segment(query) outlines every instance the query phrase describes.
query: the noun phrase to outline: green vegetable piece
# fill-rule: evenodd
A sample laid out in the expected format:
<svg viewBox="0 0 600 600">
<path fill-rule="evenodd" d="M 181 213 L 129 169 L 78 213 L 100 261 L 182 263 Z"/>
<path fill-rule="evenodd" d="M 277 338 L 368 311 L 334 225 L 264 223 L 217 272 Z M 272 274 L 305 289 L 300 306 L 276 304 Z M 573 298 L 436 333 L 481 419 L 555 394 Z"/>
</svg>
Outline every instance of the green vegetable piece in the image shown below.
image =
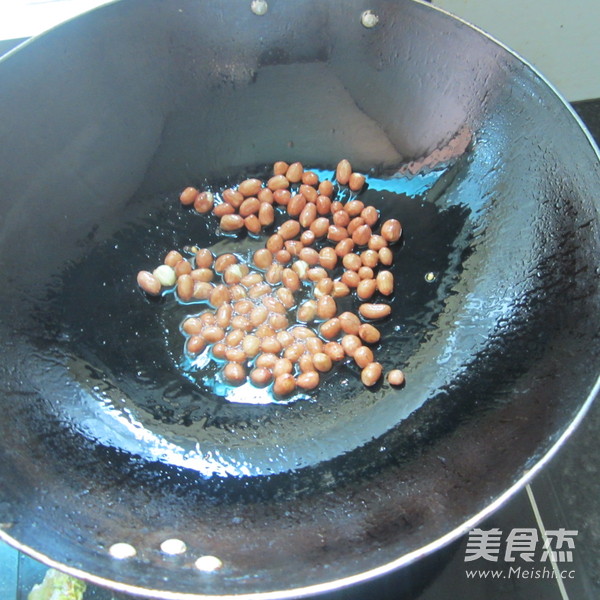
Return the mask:
<svg viewBox="0 0 600 600">
<path fill-rule="evenodd" d="M 28 600 L 82 600 L 86 587 L 85 582 L 68 575 L 62 573 L 54 569 L 48 569 L 41 584 L 35 584 L 28 596 Z"/>
</svg>

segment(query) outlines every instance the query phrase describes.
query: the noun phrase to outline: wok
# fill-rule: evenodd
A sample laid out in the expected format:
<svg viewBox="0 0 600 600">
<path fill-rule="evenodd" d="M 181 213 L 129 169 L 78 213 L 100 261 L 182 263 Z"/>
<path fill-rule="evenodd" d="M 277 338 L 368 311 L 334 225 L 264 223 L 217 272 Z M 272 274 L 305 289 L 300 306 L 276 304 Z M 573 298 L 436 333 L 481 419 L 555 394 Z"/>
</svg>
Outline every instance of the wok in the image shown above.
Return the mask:
<svg viewBox="0 0 600 600">
<path fill-rule="evenodd" d="M 223 596 L 269 598 L 305 595 L 362 581 L 407 564 L 455 539 L 492 511 L 540 468 L 583 416 L 597 389 L 600 342 L 598 200 L 600 173 L 597 151 L 570 109 L 543 78 L 513 53 L 477 30 L 425 4 L 409 1 L 272 1 L 265 16 L 253 15 L 248 2 L 130 0 L 107 5 L 27 42 L 0 62 L 1 183 L 0 268 L 1 395 L 0 444 L 0 537 L 33 557 L 93 582 L 122 591 L 160 598 Z M 156 264 L 167 249 L 218 241 L 210 219 L 190 219 L 177 204 L 177 192 L 187 185 L 231 181 L 281 159 L 329 170 L 343 157 L 373 177 L 369 199 L 404 223 L 405 235 L 395 266 L 398 286 L 379 358 L 386 368 L 401 365 L 408 379 L 404 389 L 364 388 L 352 366 L 340 368 L 308 401 L 260 405 L 226 401 L 176 370 L 171 339 L 156 333 L 175 318 L 165 303 L 150 303 L 135 287 L 135 272 Z M 186 542 L 186 551 L 173 557 L 161 551 L 161 542 L 175 538 Z M 199 556 L 219 557 L 223 567 L 210 573 L 194 567 Z M 135 556 L 114 558 L 114 543 L 133 545 Z M 373 29 L 360 24 L 366 8 L 380 17 Z"/>
</svg>

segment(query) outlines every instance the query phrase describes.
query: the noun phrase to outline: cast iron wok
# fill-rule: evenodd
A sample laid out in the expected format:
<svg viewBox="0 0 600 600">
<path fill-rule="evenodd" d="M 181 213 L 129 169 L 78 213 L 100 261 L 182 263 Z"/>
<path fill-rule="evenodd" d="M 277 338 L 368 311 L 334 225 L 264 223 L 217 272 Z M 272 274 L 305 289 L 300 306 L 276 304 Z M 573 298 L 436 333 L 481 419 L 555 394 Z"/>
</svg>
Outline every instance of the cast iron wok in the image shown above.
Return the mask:
<svg viewBox="0 0 600 600">
<path fill-rule="evenodd" d="M 571 111 L 540 76 L 507 49 L 467 25 L 420 2 L 271 1 L 266 16 L 252 14 L 249 1 L 130 1 L 113 3 L 74 20 L 18 48 L 0 63 L 1 287 L 0 536 L 32 556 L 99 584 L 159 598 L 218 596 L 291 597 L 347 585 L 402 566 L 457 537 L 493 509 L 537 470 L 580 420 L 596 390 L 600 347 L 598 197 L 600 174 L 597 152 Z M 408 379 L 404 390 L 382 384 L 366 391 L 352 366 L 341 368 L 312 398 L 285 404 L 254 405 L 224 400 L 177 370 L 172 339 L 156 334 L 175 318 L 166 302 L 150 303 L 135 287 L 135 272 L 155 265 L 170 247 L 221 242 L 210 219 L 193 219 L 177 205 L 176 193 L 186 185 L 233 180 L 282 158 L 329 170 L 343 157 L 381 182 L 367 191 L 385 215 L 396 215 L 405 225 L 403 244 L 396 248 L 397 290 L 380 355 L 385 367 L 402 366 Z M 160 551 L 161 542 L 174 538 L 184 541 L 188 550 L 174 557 Z M 219 557 L 223 567 L 208 573 L 193 566 L 200 556 Z M 121 561 L 108 551 L 119 541 L 132 545 L 137 554 Z M 372 30 L 361 26 L 361 13 L 370 8 L 380 19 Z M 398 187 L 413 185 L 422 194 L 392 193 Z"/>
</svg>

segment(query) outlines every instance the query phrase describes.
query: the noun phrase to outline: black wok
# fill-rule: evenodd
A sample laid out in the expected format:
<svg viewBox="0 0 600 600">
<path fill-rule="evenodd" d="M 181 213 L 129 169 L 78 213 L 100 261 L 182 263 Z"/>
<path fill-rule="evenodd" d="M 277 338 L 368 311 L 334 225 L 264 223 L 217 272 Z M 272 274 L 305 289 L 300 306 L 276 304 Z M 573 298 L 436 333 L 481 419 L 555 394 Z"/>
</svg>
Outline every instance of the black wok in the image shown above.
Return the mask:
<svg viewBox="0 0 600 600">
<path fill-rule="evenodd" d="M 27 43 L 0 62 L 1 310 L 0 537 L 40 560 L 114 589 L 164 598 L 215 596 L 290 597 L 349 585 L 406 564 L 458 537 L 501 503 L 539 469 L 580 420 L 597 390 L 600 342 L 598 200 L 600 173 L 597 151 L 569 108 L 540 76 L 511 52 L 467 25 L 424 4 L 408 1 L 271 1 L 266 16 L 252 14 L 249 1 L 133 0 L 104 6 Z M 406 230 L 395 266 L 398 286 L 380 357 L 386 368 L 400 364 L 408 376 L 405 389 L 363 388 L 351 366 L 328 379 L 313 399 L 284 404 L 255 405 L 223 401 L 200 383 L 184 379 L 173 364 L 173 340 L 155 333 L 176 318 L 165 303 L 149 303 L 135 287 L 135 273 L 156 263 L 167 249 L 191 243 L 213 244 L 218 240 L 210 220 L 190 220 L 176 203 L 177 192 L 186 185 L 233 180 L 282 158 L 329 170 L 343 157 L 381 181 L 367 192 L 384 214 L 398 216 Z M 161 552 L 161 542 L 174 538 L 184 541 L 188 550 L 174 557 Z M 194 567 L 199 556 L 219 557 L 223 567 L 211 573 Z M 118 560 L 109 550 L 122 541 L 135 548 L 135 556 Z M 380 17 L 372 30 L 361 25 L 361 13 L 369 8 Z M 391 193 L 395 185 L 421 186 L 421 195 Z"/>
</svg>

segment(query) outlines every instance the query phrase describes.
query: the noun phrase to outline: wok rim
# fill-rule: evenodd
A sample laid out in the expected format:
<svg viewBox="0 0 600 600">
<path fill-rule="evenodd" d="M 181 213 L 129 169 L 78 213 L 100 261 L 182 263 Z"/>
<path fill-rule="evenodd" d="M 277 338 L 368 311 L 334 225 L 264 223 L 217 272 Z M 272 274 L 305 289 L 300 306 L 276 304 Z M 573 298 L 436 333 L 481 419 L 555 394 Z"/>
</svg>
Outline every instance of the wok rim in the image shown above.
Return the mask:
<svg viewBox="0 0 600 600">
<path fill-rule="evenodd" d="M 583 405 L 563 433 L 544 455 L 511 486 L 485 508 L 460 525 L 444 535 L 416 550 L 378 567 L 350 576 L 326 582 L 288 590 L 221 595 L 192 594 L 150 589 L 122 583 L 92 574 L 82 570 L 65 565 L 30 547 L 20 543 L 0 528 L 0 539 L 14 548 L 47 566 L 92 584 L 119 592 L 141 597 L 153 598 L 157 600 L 288 600 L 331 592 L 375 579 L 412 564 L 442 548 L 456 540 L 492 514 L 521 490 L 547 465 L 580 424 L 600 391 L 600 377 L 598 377 Z"/>
<path fill-rule="evenodd" d="M 369 570 L 341 578 L 297 588 L 274 591 L 220 595 L 177 592 L 141 587 L 96 575 L 53 559 L 47 555 L 19 542 L 3 529 L 4 524 L 0 522 L 0 539 L 16 550 L 49 567 L 89 583 L 115 592 L 159 600 L 288 600 L 332 592 L 370 581 L 406 567 L 454 542 L 492 514 L 530 483 L 533 479 L 554 457 L 580 425 L 600 391 L 600 374 L 580 408 L 561 435 L 535 463 L 532 467 L 524 471 L 513 484 L 483 509 L 447 533 L 425 545 L 394 560 Z M 539 70 L 520 54 L 481 28 L 458 16 L 425 0 L 410 0 L 410 1 L 441 13 L 478 33 L 514 57 L 545 85 L 557 98 L 567 110 L 585 136 L 600 165 L 600 149 L 580 117 L 562 93 Z M 123 0 L 106 0 L 103 4 L 75 16 L 22 42 L 0 57 L 1 62 L 48 33 L 84 15 L 118 3 Z"/>
</svg>

